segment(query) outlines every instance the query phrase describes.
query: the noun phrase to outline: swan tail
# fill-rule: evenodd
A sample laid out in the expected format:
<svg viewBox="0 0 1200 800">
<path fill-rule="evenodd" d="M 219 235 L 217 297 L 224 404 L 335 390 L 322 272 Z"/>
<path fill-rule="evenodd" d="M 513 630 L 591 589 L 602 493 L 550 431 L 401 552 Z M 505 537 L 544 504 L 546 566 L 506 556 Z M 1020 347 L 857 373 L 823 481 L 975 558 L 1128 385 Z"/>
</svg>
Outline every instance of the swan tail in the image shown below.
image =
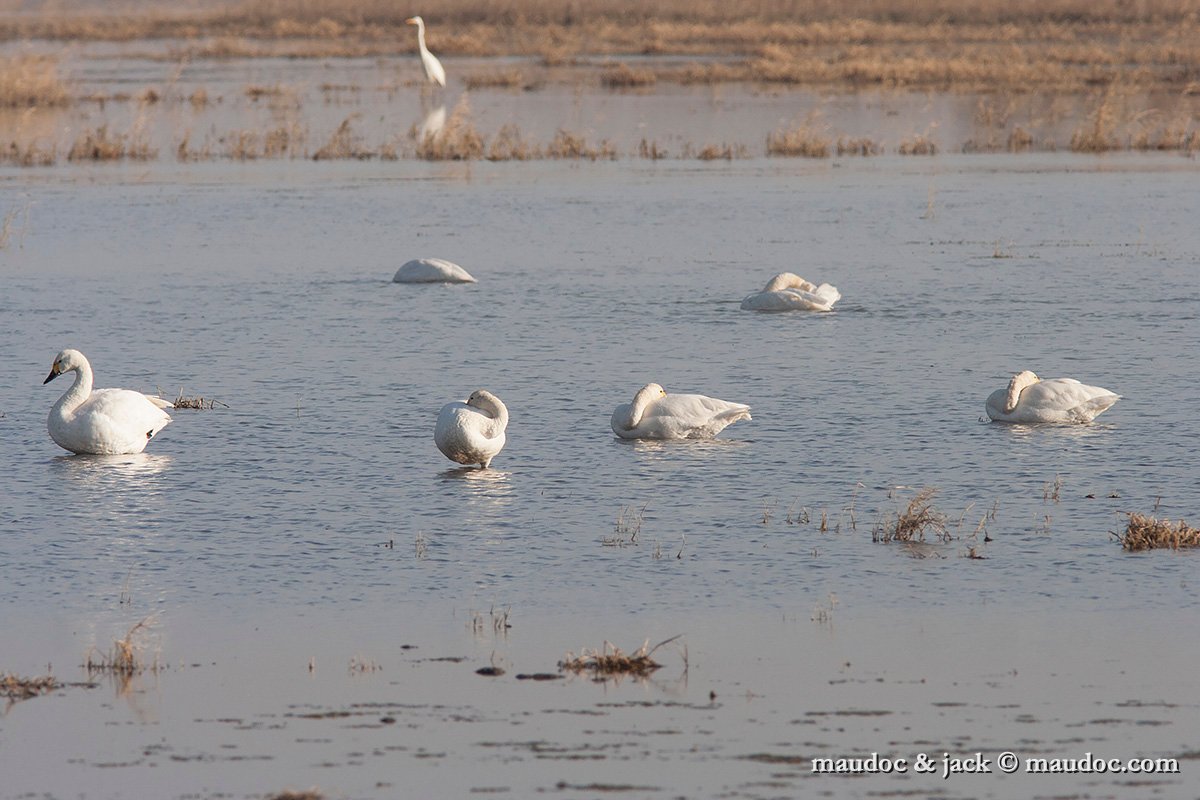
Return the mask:
<svg viewBox="0 0 1200 800">
<path fill-rule="evenodd" d="M 1120 399 L 1120 395 L 1109 394 L 1090 399 L 1072 408 L 1068 412 L 1072 419 L 1082 422 L 1090 422 L 1113 405 Z"/>
</svg>

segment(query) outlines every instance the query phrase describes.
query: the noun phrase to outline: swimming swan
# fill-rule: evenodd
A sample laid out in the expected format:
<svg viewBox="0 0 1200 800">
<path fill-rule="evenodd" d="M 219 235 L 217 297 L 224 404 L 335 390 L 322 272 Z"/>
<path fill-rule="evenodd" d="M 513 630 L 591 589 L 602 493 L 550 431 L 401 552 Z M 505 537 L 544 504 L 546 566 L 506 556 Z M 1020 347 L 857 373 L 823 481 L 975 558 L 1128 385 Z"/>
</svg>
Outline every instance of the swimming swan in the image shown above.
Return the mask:
<svg viewBox="0 0 1200 800">
<path fill-rule="evenodd" d="M 637 392 L 631 403 L 619 405 L 611 417 L 611 428 L 617 436 L 626 439 L 697 439 L 714 437 L 727 426 L 739 420 L 751 419 L 749 406 L 694 394 L 667 394 L 660 384 L 650 383 Z"/>
<path fill-rule="evenodd" d="M 487 468 L 495 456 L 502 450 L 506 441 L 505 430 L 509 419 L 508 410 L 501 400 L 488 391 L 480 389 L 472 393 L 465 403 L 457 402 L 448 403 L 440 410 L 435 429 L 434 438 L 438 448 L 448 459 L 461 464 L 479 464 L 481 468 Z"/>
<path fill-rule="evenodd" d="M 460 266 L 446 260 L 437 258 L 411 260 L 401 266 L 394 275 L 393 282 L 402 283 L 477 283 L 476 279 Z"/>
<path fill-rule="evenodd" d="M 1041 380 L 1034 372 L 1026 370 L 1014 375 L 1007 388 L 994 391 L 986 400 L 986 412 L 991 420 L 1016 423 L 1087 423 L 1116 403 L 1120 396 L 1104 388 L 1082 384 L 1078 380 L 1067 378 Z"/>
<path fill-rule="evenodd" d="M 172 421 L 162 408 L 170 406 L 168 401 L 126 389 L 93 389 L 93 372 L 87 358 L 77 350 L 68 349 L 59 353 L 44 384 L 66 372 L 76 371 L 74 383 L 53 406 L 48 416 L 47 425 L 51 437 L 60 447 L 78 454 L 130 454 L 142 452 L 150 439 Z"/>
<path fill-rule="evenodd" d="M 418 29 L 418 40 L 420 56 L 428 81 L 441 87 L 445 86 L 446 80 L 445 71 L 439 60 L 428 50 L 425 40 L 425 26 L 423 20 L 419 15 L 404 20 L 407 25 L 416 25 Z"/>
<path fill-rule="evenodd" d="M 777 274 L 769 281 L 763 291 L 748 296 L 741 302 L 741 310 L 747 310 L 769 312 L 778 312 L 794 310 L 831 311 L 833 306 L 841 297 L 840 292 L 832 285 L 825 283 L 817 286 L 790 272 Z"/>
</svg>

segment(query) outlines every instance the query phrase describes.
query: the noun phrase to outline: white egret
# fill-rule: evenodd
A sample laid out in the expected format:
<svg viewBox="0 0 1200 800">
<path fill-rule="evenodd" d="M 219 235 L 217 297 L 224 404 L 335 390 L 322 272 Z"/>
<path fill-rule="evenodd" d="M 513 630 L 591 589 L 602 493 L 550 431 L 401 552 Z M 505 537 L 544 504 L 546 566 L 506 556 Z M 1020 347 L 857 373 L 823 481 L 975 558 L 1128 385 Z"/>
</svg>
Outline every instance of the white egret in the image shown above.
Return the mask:
<svg viewBox="0 0 1200 800">
<path fill-rule="evenodd" d="M 428 81 L 442 87 L 446 84 L 445 70 L 438 59 L 427 48 L 425 38 L 425 25 L 421 16 L 415 16 L 405 20 L 406 25 L 417 25 L 420 56 Z"/>
</svg>

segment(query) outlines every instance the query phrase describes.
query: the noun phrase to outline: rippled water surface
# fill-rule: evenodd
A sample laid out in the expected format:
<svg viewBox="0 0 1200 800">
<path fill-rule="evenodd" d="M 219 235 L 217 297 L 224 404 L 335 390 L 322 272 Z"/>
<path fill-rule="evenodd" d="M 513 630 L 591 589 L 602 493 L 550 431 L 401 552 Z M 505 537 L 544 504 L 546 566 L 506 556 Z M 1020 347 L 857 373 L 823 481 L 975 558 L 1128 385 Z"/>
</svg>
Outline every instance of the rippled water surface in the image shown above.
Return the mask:
<svg viewBox="0 0 1200 800">
<path fill-rule="evenodd" d="M 89 756 L 51 781 L 28 766 L 0 794 L 134 796 L 153 779 L 156 796 L 240 796 L 317 783 L 332 796 L 392 796 L 406 768 L 461 797 L 474 788 L 589 794 L 593 782 L 632 796 L 796 796 L 803 786 L 853 797 L 891 784 L 812 777 L 806 763 L 771 761 L 924 741 L 926 750 L 1002 746 L 1029 736 L 1058 751 L 1069 727 L 1110 716 L 1091 702 L 1167 703 L 1162 724 L 1080 733 L 1120 754 L 1178 755 L 1196 732 L 1192 677 L 1126 683 L 1144 651 L 1197 641 L 1196 558 L 1185 553 L 1124 554 L 1114 539 L 1130 510 L 1195 519 L 1200 238 L 1194 216 L 1195 163 L 1173 157 L 1092 159 L 1046 155 L 794 163 L 530 165 L 317 164 L 221 165 L 4 173 L 12 236 L 0 259 L 0 489 L 5 499 L 0 543 L 1 671 L 74 673 L 74 663 L 152 612 L 164 662 L 211 665 L 164 670 L 141 690 L 148 717 L 93 691 L 25 703 L 0 722 L 0 735 L 48 744 L 60 709 L 88 702 L 87 725 L 111 732 L 112 759 Z M 95 366 L 97 384 L 217 398 L 229 408 L 173 412 L 174 420 L 139 457 L 70 457 L 48 439 L 44 416 L 70 378 L 40 385 L 58 350 L 80 348 Z M 550 672 L 562 651 L 612 640 L 627 648 L 682 632 L 695 661 L 682 685 L 540 688 L 470 674 L 496 657 Z M 631 443 L 613 438 L 608 415 L 646 381 L 750 404 L 754 415 L 711 442 Z M 1030 427 L 987 423 L 983 399 L 1021 369 L 1103 385 L 1124 398 L 1092 426 Z M 452 468 L 431 442 L 436 410 L 482 386 L 510 407 L 509 443 L 487 472 Z M 396 743 L 398 764 L 354 755 L 384 745 L 344 721 L 313 734 L 278 719 L 306 702 L 322 712 L 350 708 L 360 693 L 365 702 L 422 705 L 408 727 L 443 757 L 421 760 L 415 742 Z M 598 728 L 626 743 L 636 730 L 674 730 L 667 738 L 549 761 L 535 748 L 510 759 L 441 705 L 459 692 L 469 716 L 521 726 L 521 709 L 566 709 L 502 737 L 511 744 Z M 247 696 L 246 725 L 286 727 L 253 769 L 211 767 L 238 692 L 203 711 L 213 685 L 269 686 L 287 670 L 288 699 Z M 845 297 L 833 314 L 760 315 L 739 311 L 738 301 L 783 269 L 837 285 Z M 872 529 L 928 485 L 954 540 L 917 547 L 872 543 Z M 902 688 L 925 677 L 952 680 L 960 658 L 983 695 L 984 743 L 938 726 L 980 730 L 936 703 L 976 701 Z M 424 255 L 452 259 L 474 273 L 476 286 L 393 285 L 399 264 Z M 795 729 L 842 675 L 835 707 L 896 712 Z M 576 716 L 606 701 L 668 708 L 630 720 Z M 1079 710 L 1050 675 L 1096 673 Z M 146 770 L 153 725 L 176 747 Z M 342 665 L 359 650 L 385 669 L 346 676 Z M 1003 797 L 1006 785 L 985 779 L 947 791 Z M 723 718 L 685 710 L 721 705 L 709 696 L 746 698 Z M 981 661 L 1031 677 L 1003 679 L 995 693 Z M 691 770 L 738 776 L 724 785 L 680 777 Z M 510 610 L 511 636 L 493 630 L 494 609 Z M 310 680 L 305 661 L 319 651 L 329 670 Z M 893 691 L 850 691 L 882 674 Z M 1164 776 L 1152 791 L 1173 797 L 1183 784 Z M 488 783 L 489 759 L 518 764 Z M 446 654 L 469 659 L 451 668 L 420 660 Z M 1083 785 L 1078 778 L 1036 785 L 1047 792 Z M 462 760 L 453 780 L 430 766 Z M 673 681 L 685 657 L 664 655 Z M 1098 796 L 1127 796 L 1102 778 Z M 297 748 L 310 734 L 333 745 Z"/>
</svg>

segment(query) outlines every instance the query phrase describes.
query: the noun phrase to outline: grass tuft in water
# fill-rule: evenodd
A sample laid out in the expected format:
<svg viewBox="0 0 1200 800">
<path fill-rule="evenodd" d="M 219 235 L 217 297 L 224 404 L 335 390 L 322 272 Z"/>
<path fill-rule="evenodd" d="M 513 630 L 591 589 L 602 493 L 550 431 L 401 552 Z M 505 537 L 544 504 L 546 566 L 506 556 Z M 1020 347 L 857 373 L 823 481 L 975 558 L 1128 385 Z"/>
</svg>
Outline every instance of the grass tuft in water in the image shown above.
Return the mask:
<svg viewBox="0 0 1200 800">
<path fill-rule="evenodd" d="M 892 518 L 884 520 L 877 525 L 872 535 L 872 541 L 887 543 L 894 541 L 903 542 L 925 542 L 926 532 L 931 532 L 938 541 L 949 541 L 951 535 L 947 528 L 947 516 L 934 507 L 933 499 L 937 491 L 936 487 L 926 487 L 916 494 L 902 511 L 896 512 Z"/>
<path fill-rule="evenodd" d="M 599 651 L 583 648 L 578 656 L 571 652 L 567 653 L 565 658 L 558 663 L 559 670 L 577 673 L 589 672 L 598 680 L 621 675 L 647 676 L 662 666 L 651 657 L 654 652 L 664 645 L 681 637 L 677 635 L 661 642 L 650 649 L 648 639 L 637 651 L 628 655 L 606 640 Z"/>
<path fill-rule="evenodd" d="M 1134 551 L 1165 548 L 1176 549 L 1200 547 L 1200 529 L 1189 527 L 1182 519 L 1175 523 L 1134 512 L 1129 514 L 1129 521 L 1124 534 L 1114 534 L 1118 539 L 1125 550 Z"/>
</svg>

